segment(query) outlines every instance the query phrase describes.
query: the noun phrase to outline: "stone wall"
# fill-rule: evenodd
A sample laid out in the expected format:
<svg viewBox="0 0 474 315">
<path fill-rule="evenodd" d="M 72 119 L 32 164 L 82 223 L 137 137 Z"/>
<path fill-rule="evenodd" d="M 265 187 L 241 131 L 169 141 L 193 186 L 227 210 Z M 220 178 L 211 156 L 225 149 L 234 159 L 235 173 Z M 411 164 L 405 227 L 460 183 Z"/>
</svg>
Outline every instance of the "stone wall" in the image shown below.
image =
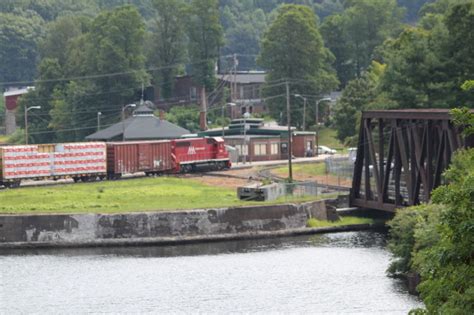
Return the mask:
<svg viewBox="0 0 474 315">
<path fill-rule="evenodd" d="M 169 238 L 180 239 L 225 235 L 236 235 L 290 230 L 305 228 L 308 218 L 315 217 L 319 219 L 332 219 L 332 214 L 326 208 L 324 200 L 299 204 L 290 204 L 211 209 L 186 211 L 129 213 L 125 214 L 78 214 L 38 215 L 6 215 L 0 216 L 0 247 L 17 243 L 39 244 L 70 245 L 74 246 L 113 243 L 119 245 L 121 241 L 140 240 L 150 241 Z"/>
</svg>

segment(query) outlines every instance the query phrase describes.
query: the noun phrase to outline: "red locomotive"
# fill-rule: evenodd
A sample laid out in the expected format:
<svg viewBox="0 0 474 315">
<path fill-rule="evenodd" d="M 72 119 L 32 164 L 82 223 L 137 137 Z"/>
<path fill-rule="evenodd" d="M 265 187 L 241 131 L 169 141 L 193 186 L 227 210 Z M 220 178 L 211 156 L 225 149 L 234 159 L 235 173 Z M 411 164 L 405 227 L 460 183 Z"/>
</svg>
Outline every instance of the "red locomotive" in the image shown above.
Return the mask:
<svg viewBox="0 0 474 315">
<path fill-rule="evenodd" d="M 222 138 L 191 138 L 185 139 L 154 141 L 114 142 L 109 143 L 99 142 L 59 144 L 13 146 L 0 147 L 0 184 L 9 187 L 18 187 L 21 181 L 26 179 L 31 180 L 72 178 L 76 181 L 89 181 L 97 179 L 116 179 L 125 174 L 130 174 L 142 172 L 146 175 L 193 172 L 199 170 L 218 170 L 230 168 L 231 163 Z"/>
</svg>

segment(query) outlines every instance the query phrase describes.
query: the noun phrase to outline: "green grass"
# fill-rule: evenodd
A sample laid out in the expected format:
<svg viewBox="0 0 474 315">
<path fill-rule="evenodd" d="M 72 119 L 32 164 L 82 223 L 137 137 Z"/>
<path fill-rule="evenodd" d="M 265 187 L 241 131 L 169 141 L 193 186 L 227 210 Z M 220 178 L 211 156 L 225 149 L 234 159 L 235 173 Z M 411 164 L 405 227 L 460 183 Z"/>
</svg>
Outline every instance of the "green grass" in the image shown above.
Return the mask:
<svg viewBox="0 0 474 315">
<path fill-rule="evenodd" d="M 7 143 L 7 141 L 9 137 L 4 135 L 0 135 L 0 144 Z"/>
<path fill-rule="evenodd" d="M 315 176 L 321 175 L 325 175 L 326 174 L 326 170 L 325 163 L 324 163 L 318 162 L 320 163 L 302 164 L 294 164 L 292 167 L 294 175 L 295 174 L 301 174 Z M 277 176 L 286 177 L 288 176 L 288 168 L 287 166 L 283 166 L 272 170 L 272 173 L 276 174 Z"/>
<path fill-rule="evenodd" d="M 341 220 L 332 222 L 333 221 L 326 221 L 318 220 L 314 218 L 309 219 L 307 222 L 307 227 L 315 228 L 320 227 L 331 227 L 348 225 L 365 224 L 369 224 L 374 223 L 373 219 L 368 218 L 352 217 L 348 216 L 346 217 L 340 217 L 340 219 Z"/>
<path fill-rule="evenodd" d="M 327 146 L 332 149 L 334 149 L 338 151 L 345 151 L 346 148 L 345 148 L 344 144 L 339 141 L 336 137 L 336 133 L 337 133 L 335 129 L 327 128 L 324 127 L 319 129 L 319 145 L 322 145 Z"/>
<path fill-rule="evenodd" d="M 0 213 L 6 214 L 25 213 L 114 213 L 138 211 L 150 211 L 188 209 L 268 204 L 314 200 L 322 197 L 282 198 L 273 202 L 258 202 L 254 201 L 248 202 L 237 199 L 236 190 L 230 188 L 209 186 L 194 180 L 168 177 L 160 178 L 147 178 L 89 183 L 82 183 L 66 185 L 21 188 L 0 191 Z"/>
</svg>

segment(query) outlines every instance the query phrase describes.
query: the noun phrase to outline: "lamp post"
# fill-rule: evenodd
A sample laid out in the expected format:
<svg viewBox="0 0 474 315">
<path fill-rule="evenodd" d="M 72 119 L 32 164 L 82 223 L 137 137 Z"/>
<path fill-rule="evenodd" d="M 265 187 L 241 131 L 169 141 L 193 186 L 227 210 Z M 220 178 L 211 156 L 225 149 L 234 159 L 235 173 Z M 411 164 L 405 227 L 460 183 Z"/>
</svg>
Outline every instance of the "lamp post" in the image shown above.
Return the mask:
<svg viewBox="0 0 474 315">
<path fill-rule="evenodd" d="M 127 104 L 122 107 L 122 141 L 126 140 L 125 139 L 125 122 L 124 124 L 125 118 L 125 111 L 128 107 L 133 108 L 137 107 L 136 106 L 136 104 Z"/>
<path fill-rule="evenodd" d="M 292 163 L 292 141 L 291 120 L 290 99 L 290 89 L 289 82 L 287 81 L 285 82 L 286 92 L 286 99 L 287 111 L 288 143 L 288 171 L 289 169 L 288 175 L 289 173 L 288 180 L 291 184 L 293 180 Z"/>
<path fill-rule="evenodd" d="M 228 106 L 232 107 L 237 105 L 234 103 L 226 103 L 226 104 L 222 106 L 222 136 L 223 140 L 225 138 L 224 127 L 224 120 L 225 110 L 226 106 Z"/>
<path fill-rule="evenodd" d="M 97 131 L 101 130 L 100 129 L 100 118 L 102 114 L 100 111 L 97 113 Z"/>
<path fill-rule="evenodd" d="M 41 106 L 33 106 L 29 107 L 25 107 L 25 112 L 24 116 L 25 120 L 25 144 L 28 144 L 28 111 L 32 110 L 33 109 L 41 109 Z"/>
<path fill-rule="evenodd" d="M 319 154 L 318 152 L 319 144 L 319 103 L 325 101 L 331 101 L 332 99 L 327 97 L 325 98 L 323 98 L 316 101 L 315 115 L 316 131 L 316 156 L 320 155 Z"/>
<path fill-rule="evenodd" d="M 303 95 L 297 94 L 293 95 L 298 98 L 299 98 L 303 99 L 304 103 L 303 110 L 303 121 L 302 130 L 305 131 L 305 129 L 306 123 L 305 125 L 306 117 L 306 108 L 307 98 L 302 96 Z"/>
<path fill-rule="evenodd" d="M 246 162 L 247 156 L 249 151 L 247 141 L 246 134 L 247 128 L 246 119 L 251 117 L 250 113 L 246 112 L 243 114 L 244 120 L 244 137 L 243 141 L 244 145 L 242 147 L 242 152 L 246 146 L 247 150 L 246 154 L 243 155 L 243 164 L 247 163 Z M 244 153 L 243 151 L 242 153 Z"/>
</svg>

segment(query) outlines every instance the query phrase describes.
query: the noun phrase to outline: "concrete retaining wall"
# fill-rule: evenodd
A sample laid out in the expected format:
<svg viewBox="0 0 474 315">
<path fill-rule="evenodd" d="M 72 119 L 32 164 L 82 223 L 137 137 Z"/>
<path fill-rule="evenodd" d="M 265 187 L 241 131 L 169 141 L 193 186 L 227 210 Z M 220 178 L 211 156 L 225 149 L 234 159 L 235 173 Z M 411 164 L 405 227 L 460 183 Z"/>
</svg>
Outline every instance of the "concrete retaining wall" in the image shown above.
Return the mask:
<svg viewBox="0 0 474 315">
<path fill-rule="evenodd" d="M 182 239 L 205 236 L 251 234 L 253 233 L 279 231 L 304 228 L 308 218 L 313 217 L 320 219 L 332 219 L 332 212 L 327 210 L 324 201 L 318 201 L 299 204 L 289 204 L 262 206 L 256 206 L 185 211 L 132 213 L 122 214 L 68 214 L 48 215 L 6 215 L 0 216 L 0 248 L 19 244 L 42 245 L 46 244 L 57 245 L 99 245 L 103 243 L 110 243 L 119 244 L 121 240 L 125 243 L 135 240 L 154 240 L 174 238 Z"/>
</svg>

